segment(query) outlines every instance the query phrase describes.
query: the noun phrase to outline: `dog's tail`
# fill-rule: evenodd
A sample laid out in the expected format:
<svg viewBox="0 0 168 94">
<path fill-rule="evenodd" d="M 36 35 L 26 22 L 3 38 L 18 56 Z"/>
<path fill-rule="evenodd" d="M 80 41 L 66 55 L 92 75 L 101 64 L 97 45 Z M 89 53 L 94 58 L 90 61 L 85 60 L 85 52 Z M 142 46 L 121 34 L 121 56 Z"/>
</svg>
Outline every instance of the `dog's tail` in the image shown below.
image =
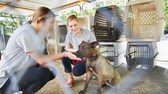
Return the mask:
<svg viewBox="0 0 168 94">
<path fill-rule="evenodd" d="M 118 68 L 125 63 L 121 63 L 121 64 L 117 66 L 113 66 L 113 68 Z M 109 60 L 107 59 L 106 59 L 109 64 L 111 64 Z"/>
</svg>

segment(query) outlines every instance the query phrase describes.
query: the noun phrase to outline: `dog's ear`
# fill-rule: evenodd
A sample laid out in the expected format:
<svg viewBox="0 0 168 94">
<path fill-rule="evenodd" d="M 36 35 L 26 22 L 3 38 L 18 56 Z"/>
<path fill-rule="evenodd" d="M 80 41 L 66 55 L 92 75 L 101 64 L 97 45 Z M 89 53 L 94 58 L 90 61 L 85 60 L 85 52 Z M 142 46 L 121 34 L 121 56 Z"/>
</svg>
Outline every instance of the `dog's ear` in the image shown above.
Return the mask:
<svg viewBox="0 0 168 94">
<path fill-rule="evenodd" d="M 95 48 L 100 44 L 96 41 L 95 41 L 91 43 L 91 47 L 94 48 Z"/>
<path fill-rule="evenodd" d="M 85 43 L 85 41 L 82 41 L 81 44 Z"/>
</svg>

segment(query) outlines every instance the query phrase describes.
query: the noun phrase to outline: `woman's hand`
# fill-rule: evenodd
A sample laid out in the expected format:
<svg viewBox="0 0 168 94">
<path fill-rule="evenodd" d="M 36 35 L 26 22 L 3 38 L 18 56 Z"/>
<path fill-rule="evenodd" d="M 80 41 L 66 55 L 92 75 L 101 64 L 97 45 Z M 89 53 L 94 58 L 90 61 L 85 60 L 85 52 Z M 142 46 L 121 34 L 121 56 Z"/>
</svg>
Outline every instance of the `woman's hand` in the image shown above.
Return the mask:
<svg viewBox="0 0 168 94">
<path fill-rule="evenodd" d="M 65 57 L 67 57 L 73 60 L 81 60 L 81 59 L 77 57 L 77 56 L 70 52 L 65 52 L 64 51 Z"/>
<path fill-rule="evenodd" d="M 77 52 L 78 49 L 69 48 L 65 48 L 66 51 L 71 52 Z"/>
</svg>

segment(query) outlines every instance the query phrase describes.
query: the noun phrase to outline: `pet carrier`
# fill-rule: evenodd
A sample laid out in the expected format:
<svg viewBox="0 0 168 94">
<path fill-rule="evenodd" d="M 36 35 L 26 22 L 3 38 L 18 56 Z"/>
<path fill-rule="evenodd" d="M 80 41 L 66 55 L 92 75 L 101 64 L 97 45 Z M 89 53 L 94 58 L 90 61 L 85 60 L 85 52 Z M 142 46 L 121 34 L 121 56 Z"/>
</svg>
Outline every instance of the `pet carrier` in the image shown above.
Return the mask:
<svg viewBox="0 0 168 94">
<path fill-rule="evenodd" d="M 126 5 L 126 10 L 124 20 L 124 25 L 126 34 L 127 42 L 127 49 L 125 57 L 126 57 L 127 64 L 128 69 L 132 69 L 134 65 L 142 64 L 143 65 L 148 65 L 150 69 L 153 68 L 154 64 L 154 60 L 158 52 L 157 49 L 156 42 L 159 41 L 164 31 L 164 14 L 162 0 L 130 0 Z"/>
<path fill-rule="evenodd" d="M 127 1 L 125 15 L 124 20 L 125 26 L 126 36 L 128 40 L 139 41 L 159 41 L 160 37 L 163 35 L 164 29 L 164 10 L 162 0 L 133 0 L 135 1 L 130 0 L 128 3 Z"/>
<path fill-rule="evenodd" d="M 114 5 L 110 5 L 112 6 L 102 7 L 97 9 L 95 14 L 94 23 L 94 30 L 96 37 L 99 42 L 113 42 L 117 41 L 120 37 L 122 32 L 123 32 L 123 25 L 122 21 L 121 12 L 119 9 L 120 8 Z"/>
<path fill-rule="evenodd" d="M 120 8 L 114 5 L 112 5 L 110 6 L 102 7 L 97 9 L 95 14 L 94 23 L 94 32 L 98 42 L 99 42 L 100 46 L 100 49 L 102 53 L 105 57 L 106 58 L 113 62 L 117 66 L 119 53 L 118 54 L 118 49 L 117 45 L 118 45 L 117 43 L 120 38 L 121 35 L 123 31 L 123 26 L 121 13 L 122 13 L 120 9 L 118 9 Z M 105 54 L 104 52 L 106 52 L 106 56 Z"/>
<path fill-rule="evenodd" d="M 137 42 L 139 43 L 135 42 L 130 42 L 132 43 L 128 43 L 127 46 L 126 55 L 125 55 L 127 63 L 127 68 L 130 69 L 134 68 L 135 67 L 140 64 L 141 65 L 145 65 L 146 67 L 146 64 L 148 68 L 151 69 L 153 68 L 154 64 L 154 60 L 158 53 L 157 49 L 156 42 Z"/>
<path fill-rule="evenodd" d="M 65 43 L 64 44 L 66 36 L 66 35 L 68 31 L 67 30 L 67 26 L 64 24 L 58 24 L 57 28 L 58 26 L 58 36 L 56 36 L 60 39 L 59 40 L 57 44 L 58 46 L 57 49 L 58 47 L 57 52 L 59 53 L 64 51 Z"/>
</svg>

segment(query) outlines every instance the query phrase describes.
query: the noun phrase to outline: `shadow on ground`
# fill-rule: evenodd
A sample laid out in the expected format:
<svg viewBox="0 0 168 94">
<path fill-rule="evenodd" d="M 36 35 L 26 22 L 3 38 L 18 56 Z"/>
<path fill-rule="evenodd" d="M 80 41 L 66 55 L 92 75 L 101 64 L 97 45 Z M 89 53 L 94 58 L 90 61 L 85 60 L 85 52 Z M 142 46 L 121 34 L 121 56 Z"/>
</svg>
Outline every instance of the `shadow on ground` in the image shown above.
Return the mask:
<svg viewBox="0 0 168 94">
<path fill-rule="evenodd" d="M 125 66 L 122 66 L 118 69 L 121 75 L 122 79 L 122 80 L 119 86 L 111 88 L 106 86 L 103 87 L 102 92 L 104 94 L 168 94 L 168 73 L 164 73 L 164 69 L 158 67 L 155 71 L 150 72 L 146 70 L 142 69 L 137 69 L 130 71 L 127 70 Z M 82 76 L 80 77 L 75 77 L 75 81 L 72 87 L 70 88 L 64 88 L 60 87 L 65 85 L 63 83 L 58 81 L 58 79 L 55 79 L 49 82 L 39 91 L 35 94 L 65 94 L 63 93 L 72 94 L 78 94 L 79 91 L 83 89 L 84 85 L 84 81 Z M 91 80 L 86 94 L 96 94 L 97 86 L 97 81 L 95 80 Z M 59 61 L 56 63 L 55 64 L 60 72 L 61 76 L 62 74 L 63 79 L 62 78 L 60 78 L 65 81 L 67 80 L 67 76 L 64 71 L 63 68 L 62 63 Z M 65 91 L 68 90 L 70 91 Z"/>
</svg>

